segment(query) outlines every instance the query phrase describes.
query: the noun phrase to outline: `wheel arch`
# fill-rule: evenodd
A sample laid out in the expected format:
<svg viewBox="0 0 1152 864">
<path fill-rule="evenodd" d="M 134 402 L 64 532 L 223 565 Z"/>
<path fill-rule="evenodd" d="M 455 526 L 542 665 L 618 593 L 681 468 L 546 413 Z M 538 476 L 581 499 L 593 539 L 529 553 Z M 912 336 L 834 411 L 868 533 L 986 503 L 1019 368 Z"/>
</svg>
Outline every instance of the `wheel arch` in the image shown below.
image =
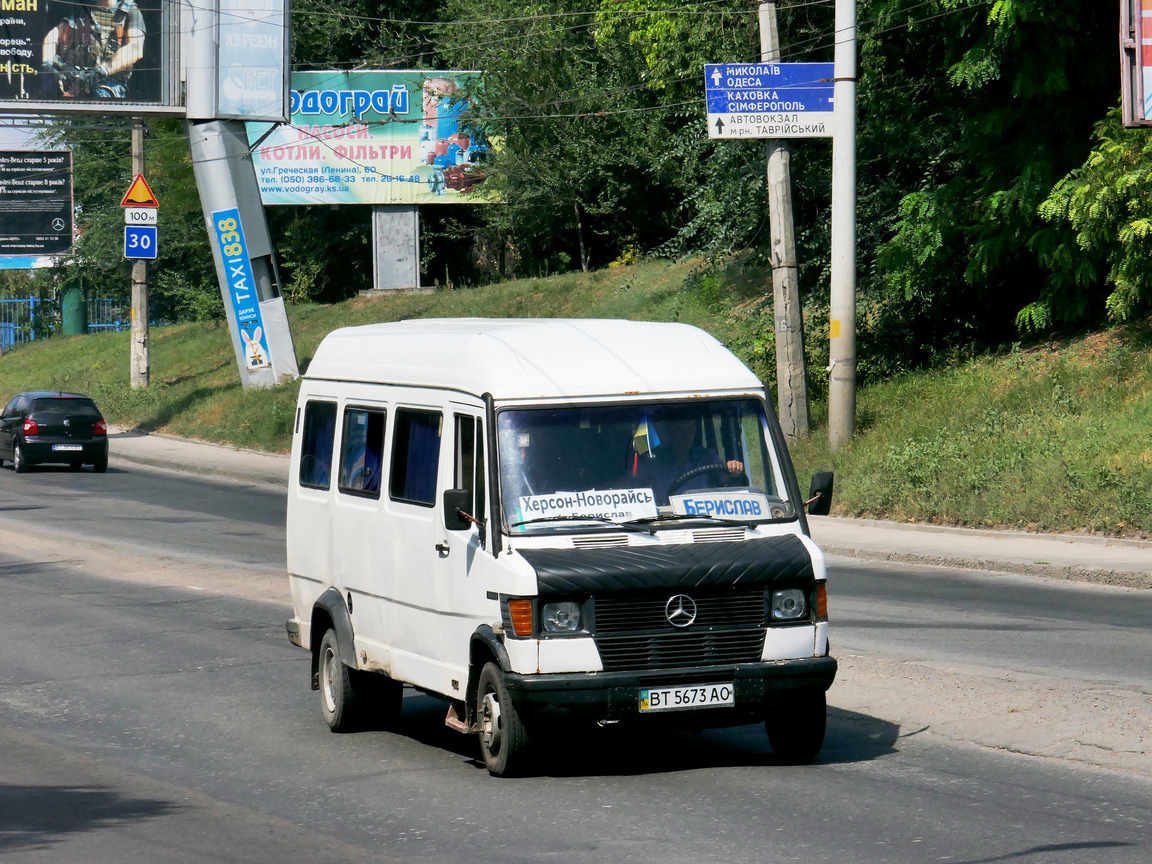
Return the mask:
<svg viewBox="0 0 1152 864">
<path fill-rule="evenodd" d="M 319 690 L 319 662 L 320 644 L 326 631 L 331 628 L 335 631 L 339 650 L 342 660 L 355 659 L 354 640 L 354 631 L 345 600 L 336 588 L 330 587 L 316 600 L 312 608 L 310 630 L 311 674 L 311 689 Z M 344 663 L 352 668 L 356 668 L 353 664 Z"/>
<path fill-rule="evenodd" d="M 505 672 L 511 671 L 511 663 L 506 649 L 499 637 L 489 624 L 479 626 L 472 636 L 469 648 L 469 656 L 468 679 L 465 691 L 465 706 L 467 723 L 471 726 L 475 718 L 475 703 L 480 673 L 487 662 L 494 662 Z"/>
</svg>

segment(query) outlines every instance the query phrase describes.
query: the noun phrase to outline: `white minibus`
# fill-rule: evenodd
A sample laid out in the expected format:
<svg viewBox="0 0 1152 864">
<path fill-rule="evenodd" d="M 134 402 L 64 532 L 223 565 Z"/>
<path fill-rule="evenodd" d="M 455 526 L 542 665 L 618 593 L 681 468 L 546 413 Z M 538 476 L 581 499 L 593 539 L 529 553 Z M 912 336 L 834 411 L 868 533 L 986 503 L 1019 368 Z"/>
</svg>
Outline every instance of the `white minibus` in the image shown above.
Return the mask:
<svg viewBox="0 0 1152 864">
<path fill-rule="evenodd" d="M 690 325 L 603 320 L 407 320 L 338 330 L 325 337 L 302 379 L 294 430 L 287 510 L 287 562 L 294 612 L 287 625 L 291 642 L 311 652 L 311 687 L 319 691 L 323 717 L 334 731 L 389 724 L 400 713 L 404 685 L 445 700 L 448 726 L 477 736 L 485 765 L 498 777 L 527 771 L 535 734 L 564 722 L 699 727 L 762 723 L 780 761 L 811 762 L 824 744 L 827 691 L 838 668 L 828 649 L 825 559 L 811 539 L 805 513 L 828 513 L 833 475 L 817 473 L 807 503 L 801 494 L 766 388 L 741 361 L 710 335 Z"/>
</svg>

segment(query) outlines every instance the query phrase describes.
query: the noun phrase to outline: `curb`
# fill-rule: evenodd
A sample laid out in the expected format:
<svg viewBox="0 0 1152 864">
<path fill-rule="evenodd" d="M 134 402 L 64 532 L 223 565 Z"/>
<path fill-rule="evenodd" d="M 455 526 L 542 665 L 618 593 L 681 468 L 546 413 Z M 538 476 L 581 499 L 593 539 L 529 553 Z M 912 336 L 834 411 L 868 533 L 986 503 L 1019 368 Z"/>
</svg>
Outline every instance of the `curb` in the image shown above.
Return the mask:
<svg viewBox="0 0 1152 864">
<path fill-rule="evenodd" d="M 1076 565 L 1027 564 L 1008 561 L 961 557 L 924 555 L 904 552 L 883 553 L 864 549 L 840 547 L 834 545 L 820 544 L 821 549 L 828 557 L 840 557 L 860 561 L 870 561 L 901 564 L 965 569 L 993 573 L 1004 573 L 1128 589 L 1143 590 L 1152 589 L 1152 574 L 1142 572 L 1084 567 Z"/>
</svg>

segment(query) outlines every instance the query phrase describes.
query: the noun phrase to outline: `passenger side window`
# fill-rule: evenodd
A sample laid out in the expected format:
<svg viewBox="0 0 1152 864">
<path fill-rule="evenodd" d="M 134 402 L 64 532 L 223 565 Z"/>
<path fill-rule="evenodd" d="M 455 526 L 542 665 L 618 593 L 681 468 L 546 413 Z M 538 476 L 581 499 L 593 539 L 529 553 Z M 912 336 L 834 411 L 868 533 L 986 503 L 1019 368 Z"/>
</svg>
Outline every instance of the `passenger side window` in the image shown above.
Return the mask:
<svg viewBox="0 0 1152 864">
<path fill-rule="evenodd" d="M 299 473 L 299 481 L 302 486 L 321 489 L 329 489 L 337 406 L 334 402 L 309 401 L 305 407 L 303 435 Z"/>
<path fill-rule="evenodd" d="M 392 499 L 427 506 L 434 506 L 436 493 L 442 418 L 441 413 L 411 409 L 397 409 L 395 417 L 389 491 Z"/>
<path fill-rule="evenodd" d="M 468 513 L 480 521 L 484 521 L 486 509 L 486 484 L 483 429 L 480 419 L 458 413 L 455 417 L 455 432 L 454 477 L 453 488 L 473 490 L 472 503 Z"/>
<path fill-rule="evenodd" d="M 345 408 L 338 488 L 341 492 L 379 499 L 385 417 L 384 410 L 361 408 Z"/>
</svg>

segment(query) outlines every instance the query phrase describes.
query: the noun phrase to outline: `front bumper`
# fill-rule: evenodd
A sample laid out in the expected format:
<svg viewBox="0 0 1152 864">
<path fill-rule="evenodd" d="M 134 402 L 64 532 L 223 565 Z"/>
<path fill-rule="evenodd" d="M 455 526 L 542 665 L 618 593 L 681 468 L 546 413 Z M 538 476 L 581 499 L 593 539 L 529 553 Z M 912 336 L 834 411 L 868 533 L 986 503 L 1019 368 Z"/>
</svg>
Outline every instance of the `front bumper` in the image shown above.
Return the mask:
<svg viewBox="0 0 1152 864">
<path fill-rule="evenodd" d="M 789 693 L 798 690 L 827 690 L 834 681 L 838 662 L 832 657 L 811 658 L 702 668 L 697 667 L 657 671 L 576 673 L 529 675 L 505 672 L 506 685 L 516 709 L 526 716 L 556 719 L 585 719 L 614 722 L 637 721 L 715 727 L 761 721 L 779 706 L 786 707 Z M 735 707 L 693 709 L 645 714 L 639 712 L 640 690 L 646 688 L 726 683 L 734 684 Z"/>
</svg>

